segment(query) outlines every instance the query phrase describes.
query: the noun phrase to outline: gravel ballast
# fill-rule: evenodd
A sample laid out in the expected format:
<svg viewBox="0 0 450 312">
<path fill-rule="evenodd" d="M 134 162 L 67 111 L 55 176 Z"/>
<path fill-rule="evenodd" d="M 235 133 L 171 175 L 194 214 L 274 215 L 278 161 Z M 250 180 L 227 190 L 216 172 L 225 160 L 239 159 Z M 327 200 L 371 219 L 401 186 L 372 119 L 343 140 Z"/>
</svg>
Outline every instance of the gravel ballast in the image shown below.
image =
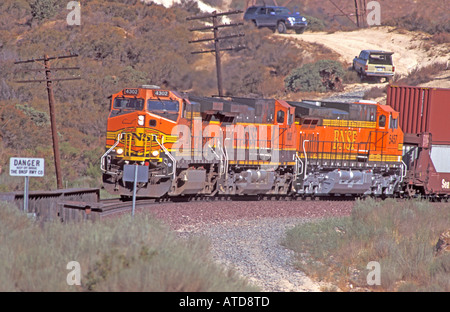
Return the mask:
<svg viewBox="0 0 450 312">
<path fill-rule="evenodd" d="M 187 202 L 162 205 L 153 205 L 148 208 L 156 217 L 164 221 L 182 237 L 193 235 L 204 235 L 211 241 L 211 254 L 217 262 L 223 264 L 226 268 L 234 270 L 265 291 L 277 292 L 300 291 L 320 291 L 322 286 L 327 285 L 312 281 L 302 272 L 295 269 L 293 265 L 293 252 L 283 247 L 280 242 L 284 237 L 287 229 L 303 222 L 308 222 L 319 218 L 349 215 L 353 206 L 354 202 L 350 201 L 287 201 L 283 200 L 275 201 L 231 201 Z"/>
</svg>

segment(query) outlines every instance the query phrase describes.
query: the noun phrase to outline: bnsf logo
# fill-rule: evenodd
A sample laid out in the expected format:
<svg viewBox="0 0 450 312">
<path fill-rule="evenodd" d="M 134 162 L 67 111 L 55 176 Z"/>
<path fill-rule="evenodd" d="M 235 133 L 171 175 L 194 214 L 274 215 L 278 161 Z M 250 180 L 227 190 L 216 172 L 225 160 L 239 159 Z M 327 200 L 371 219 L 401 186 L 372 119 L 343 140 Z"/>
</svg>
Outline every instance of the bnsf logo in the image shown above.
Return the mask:
<svg viewBox="0 0 450 312">
<path fill-rule="evenodd" d="M 450 189 L 450 181 L 445 181 L 445 179 L 442 179 L 442 188 L 445 189 Z"/>
<path fill-rule="evenodd" d="M 130 134 L 136 139 L 134 140 L 140 141 L 145 140 L 143 141 L 147 141 L 147 142 L 152 140 L 152 135 L 149 135 L 141 133 L 137 134 L 138 133 L 134 133 Z"/>
</svg>

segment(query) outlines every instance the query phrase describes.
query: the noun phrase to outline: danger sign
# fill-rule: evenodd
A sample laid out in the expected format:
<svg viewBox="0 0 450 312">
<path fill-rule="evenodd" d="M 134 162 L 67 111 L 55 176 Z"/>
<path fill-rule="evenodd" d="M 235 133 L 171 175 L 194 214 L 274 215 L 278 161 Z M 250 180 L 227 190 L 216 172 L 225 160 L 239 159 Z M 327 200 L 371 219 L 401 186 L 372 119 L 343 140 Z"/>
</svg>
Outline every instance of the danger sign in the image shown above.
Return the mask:
<svg viewBox="0 0 450 312">
<path fill-rule="evenodd" d="M 40 177 L 44 177 L 44 158 L 31 158 L 11 157 L 10 160 L 10 176 L 21 176 Z"/>
</svg>

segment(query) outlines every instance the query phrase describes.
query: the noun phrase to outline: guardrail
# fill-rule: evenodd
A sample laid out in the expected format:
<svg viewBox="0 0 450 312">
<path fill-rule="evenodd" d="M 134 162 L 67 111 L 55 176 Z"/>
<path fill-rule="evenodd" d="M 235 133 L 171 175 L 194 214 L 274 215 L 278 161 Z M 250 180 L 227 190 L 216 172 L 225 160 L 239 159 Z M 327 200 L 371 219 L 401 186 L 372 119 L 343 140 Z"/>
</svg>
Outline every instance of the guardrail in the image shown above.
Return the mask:
<svg viewBox="0 0 450 312">
<path fill-rule="evenodd" d="M 67 207 L 67 202 L 81 202 L 98 203 L 100 200 L 100 189 L 96 188 L 74 188 L 72 189 L 62 189 L 51 191 L 33 191 L 29 192 L 28 208 L 28 212 L 41 221 L 45 221 L 58 220 L 66 222 L 67 221 L 75 221 L 91 219 L 90 213 L 92 210 L 85 206 L 86 209 L 77 209 Z M 15 204 L 19 209 L 24 210 L 24 192 L 10 192 L 8 193 L 0 193 L 0 201 L 4 201 Z"/>
</svg>

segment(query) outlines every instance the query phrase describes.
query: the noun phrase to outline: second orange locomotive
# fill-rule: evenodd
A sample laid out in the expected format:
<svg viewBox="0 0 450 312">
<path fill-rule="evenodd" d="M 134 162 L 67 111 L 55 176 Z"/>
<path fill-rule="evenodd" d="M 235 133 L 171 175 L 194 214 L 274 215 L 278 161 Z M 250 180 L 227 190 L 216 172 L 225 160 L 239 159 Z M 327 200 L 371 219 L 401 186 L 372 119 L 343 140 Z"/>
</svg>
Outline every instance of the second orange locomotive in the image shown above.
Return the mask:
<svg viewBox="0 0 450 312">
<path fill-rule="evenodd" d="M 133 184 L 123 180 L 124 165 L 146 166 L 149 174 L 148 181 L 139 184 L 136 196 L 153 197 L 194 195 L 213 196 L 217 194 L 228 195 L 334 195 L 338 194 L 381 195 L 390 196 L 401 191 L 401 183 L 407 169 L 402 161 L 403 132 L 398 128 L 398 113 L 388 106 L 370 102 L 344 103 L 310 101 L 294 102 L 270 99 L 196 97 L 151 86 L 125 89 L 112 96 L 111 107 L 107 128 L 106 152 L 102 157 L 103 184 L 109 193 L 125 196 L 132 196 Z"/>
</svg>

